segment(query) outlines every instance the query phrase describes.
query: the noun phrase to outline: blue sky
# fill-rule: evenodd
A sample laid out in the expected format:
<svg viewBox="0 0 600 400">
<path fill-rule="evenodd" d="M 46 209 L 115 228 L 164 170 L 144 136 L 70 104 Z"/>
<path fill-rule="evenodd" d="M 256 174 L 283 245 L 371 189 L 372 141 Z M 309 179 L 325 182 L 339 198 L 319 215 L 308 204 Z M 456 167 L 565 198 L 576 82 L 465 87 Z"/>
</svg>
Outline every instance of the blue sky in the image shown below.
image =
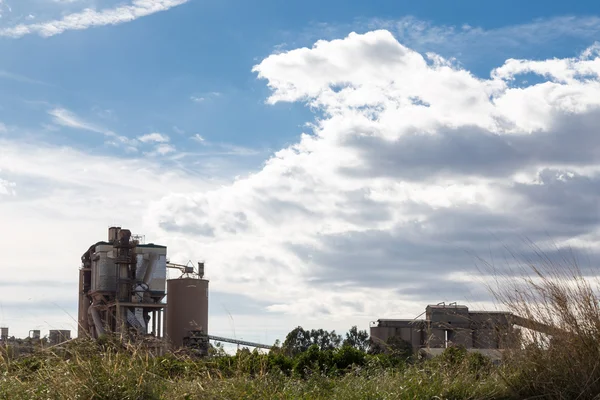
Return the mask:
<svg viewBox="0 0 600 400">
<path fill-rule="evenodd" d="M 383 316 L 416 316 L 425 302 L 473 300 L 488 305 L 489 301 L 469 279 L 471 261 L 462 250 L 488 251 L 493 236 L 509 242 L 523 236 L 544 241 L 547 235 L 561 245 L 577 245 L 595 254 L 596 220 L 578 213 L 595 213 L 593 199 L 599 188 L 594 160 L 573 155 L 595 150 L 596 95 L 595 42 L 600 36 L 600 5 L 594 2 L 375 1 L 371 2 L 146 0 L 0 0 L 0 217 L 1 222 L 16 229 L 2 237 L 1 252 L 27 256 L 11 258 L 1 265 L 14 298 L 0 301 L 0 325 L 9 324 L 22 333 L 30 329 L 73 324 L 64 309 L 73 314 L 77 263 L 82 252 L 112 224 L 127 226 L 169 246 L 172 259 L 204 258 L 212 281 L 211 325 L 216 335 L 231 336 L 234 329 L 248 340 L 273 342 L 298 324 L 342 330 Z M 574 205 L 563 219 L 557 216 L 558 205 L 546 202 L 541 190 Z M 27 278 L 37 281 L 36 297 L 22 295 L 19 289 Z M 566 127 L 578 126 L 580 149 L 566 137 Z M 73 233 L 67 245 L 55 234 L 56 229 Z M 41 243 L 33 253 L 26 244 L 32 235 Z M 441 264 L 448 264 L 447 273 L 435 287 Z M 25 307 L 32 316 L 25 320 L 15 310 Z M 58 303 L 55 313 L 49 316 L 48 299 Z M 430 274 L 413 279 L 415 268 Z M 428 52 L 444 57 L 438 66 Z M 411 108 L 415 99 L 428 110 Z M 385 293 L 385 299 L 377 303 L 375 293 Z M 519 213 L 529 209 L 532 221 Z M 425 141 L 424 132 L 439 138 Z"/>
<path fill-rule="evenodd" d="M 600 7 L 589 1 L 567 6 L 557 2 L 507 2 L 482 6 L 479 2 L 395 2 L 381 1 L 372 3 L 324 2 L 267 2 L 251 3 L 238 1 L 206 2 L 197 0 L 131 22 L 118 25 L 70 31 L 48 38 L 32 34 L 18 39 L 4 38 L 0 41 L 0 51 L 5 55 L 0 62 L 0 70 L 5 71 L 0 98 L 4 104 L 0 114 L 5 124 L 15 124 L 36 131 L 49 120 L 45 112 L 50 107 L 64 107 L 84 119 L 128 137 L 134 137 L 156 131 L 170 135 L 174 144 L 194 152 L 206 151 L 200 144 L 188 139 L 197 133 L 208 141 L 246 147 L 261 153 L 261 157 L 248 157 L 247 164 L 256 168 L 267 153 L 294 142 L 311 114 L 302 104 L 264 105 L 269 89 L 251 72 L 252 66 L 278 48 L 287 49 L 311 45 L 315 40 L 343 35 L 353 30 L 364 33 L 370 20 L 396 21 L 411 16 L 434 26 L 460 27 L 466 24 L 488 30 L 528 23 L 537 18 L 595 15 Z M 576 37 L 540 44 L 514 42 L 514 46 L 501 46 L 492 57 L 469 54 L 468 43 L 461 45 L 461 61 L 474 72 L 484 74 L 508 57 L 528 57 L 571 56 L 589 45 L 589 39 Z M 110 8 L 114 2 L 71 2 L 33 1 L 9 2 L 13 12 L 4 12 L 2 26 L 10 26 L 21 21 L 24 15 L 35 15 L 33 22 L 56 18 L 63 13 L 76 12 L 84 6 L 95 4 L 98 9 Z M 45 140 L 98 147 L 98 151 L 116 151 L 103 145 L 103 138 L 89 135 L 80 141 L 76 132 L 44 133 Z M 417 50 L 436 51 L 446 56 L 460 56 L 454 48 L 446 49 L 447 44 L 415 43 Z"/>
</svg>

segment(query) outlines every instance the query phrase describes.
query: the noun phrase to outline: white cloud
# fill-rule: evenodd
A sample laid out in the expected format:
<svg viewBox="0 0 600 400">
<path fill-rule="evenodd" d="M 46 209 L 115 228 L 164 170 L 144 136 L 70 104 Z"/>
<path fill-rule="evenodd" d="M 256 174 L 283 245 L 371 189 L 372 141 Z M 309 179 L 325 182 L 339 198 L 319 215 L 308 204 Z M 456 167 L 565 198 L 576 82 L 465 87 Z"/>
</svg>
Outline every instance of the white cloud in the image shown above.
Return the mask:
<svg viewBox="0 0 600 400">
<path fill-rule="evenodd" d="M 197 103 L 201 103 L 207 101 L 207 100 L 216 98 L 222 96 L 222 93 L 217 91 L 214 91 L 210 92 L 206 92 L 199 95 L 194 95 L 190 96 L 190 100 Z"/>
<path fill-rule="evenodd" d="M 138 140 L 144 143 L 153 142 L 164 143 L 169 142 L 170 138 L 166 135 L 159 133 L 151 133 L 138 137 Z"/>
<path fill-rule="evenodd" d="M 176 151 L 175 147 L 169 144 L 161 144 L 155 147 L 155 153 L 160 155 L 164 155 L 175 152 Z"/>
<path fill-rule="evenodd" d="M 43 85 L 47 86 L 49 85 L 45 83 L 34 79 L 32 79 L 22 75 L 12 73 L 7 71 L 1 70 L 0 71 L 0 78 L 8 79 L 16 81 L 25 83 Z"/>
<path fill-rule="evenodd" d="M 195 134 L 195 135 L 191 137 L 191 139 L 196 141 L 200 143 L 205 143 L 205 139 L 199 134 Z"/>
<path fill-rule="evenodd" d="M 5 257 L 4 262 L 11 264 L 19 262 L 16 253 L 26 254 L 26 237 L 33 235 L 39 239 L 35 252 L 29 252 L 27 257 L 34 265 L 26 271 L 6 270 L 0 283 L 3 294 L 16 281 L 46 281 L 25 294 L 17 290 L 13 296 L 1 300 L 0 326 L 9 326 L 15 335 L 26 336 L 29 329 L 43 329 L 45 335 L 48 329 L 77 329 L 67 312 L 76 316 L 76 303 L 72 294 L 76 291 L 77 261 L 82 253 L 92 243 L 105 238 L 107 226 L 117 224 L 129 227 L 139 233 L 144 233 L 155 242 L 171 242 L 153 233 L 153 229 L 144 222 L 150 199 L 162 197 L 164 190 L 187 192 L 204 187 L 208 189 L 212 184 L 197 177 L 191 178 L 180 170 L 172 169 L 166 170 L 151 159 L 124 158 L 105 156 L 74 150 L 67 147 L 51 146 L 39 141 L 28 144 L 21 142 L 17 136 L 0 140 L 0 191 L 10 195 L 0 197 L 0 220 L 4 226 L 12 226 L 10 237 L 5 237 L 0 246 L 2 253 L 12 247 L 14 253 Z M 61 299 L 67 299 L 66 312 L 53 303 L 61 303 Z M 60 232 L 70 232 L 71 239 L 66 241 Z M 17 308 L 12 307 L 12 301 L 21 305 Z"/>
<path fill-rule="evenodd" d="M 514 251 L 527 253 L 527 246 L 518 239 L 523 236 L 543 244 L 550 237 L 559 245 L 567 239 L 600 231 L 600 218 L 594 214 L 600 189 L 600 170 L 596 165 L 600 142 L 595 129 L 600 120 L 600 81 L 593 71 L 599 59 L 590 57 L 535 62 L 509 60 L 493 72 L 491 79 L 481 79 L 433 54 L 422 55 L 400 44 L 388 31 L 375 31 L 362 35 L 352 34 L 343 39 L 317 42 L 315 46 L 271 55 L 253 69 L 273 89 L 268 103 L 304 101 L 325 115 L 295 144 L 278 152 L 257 172 L 240 178 L 230 185 L 206 192 L 169 194 L 152 206 L 151 219 L 167 234 L 182 235 L 174 250 L 182 254 L 196 254 L 199 241 L 207 264 L 220 266 L 211 274 L 214 286 L 233 293 L 243 293 L 272 303 L 267 309 L 298 316 L 320 315 L 322 319 L 372 318 L 390 315 L 407 317 L 421 313 L 424 303 L 442 301 L 490 301 L 477 283 L 454 279 L 461 271 L 473 275 L 474 254 L 502 253 L 505 245 L 516 240 Z M 515 88 L 510 77 L 524 70 L 541 74 L 542 83 Z"/>
<path fill-rule="evenodd" d="M 252 148 L 224 143 L 208 144 L 218 148 L 217 152 L 218 154 L 229 155 L 248 156 L 257 155 L 261 153 L 259 150 Z"/>
<path fill-rule="evenodd" d="M 126 151 L 137 151 L 136 146 L 139 144 L 137 140 L 120 135 L 110 130 L 87 121 L 80 117 L 72 111 L 62 108 L 55 108 L 47 112 L 53 117 L 53 123 L 63 126 L 71 128 L 85 130 L 102 134 L 107 138 L 106 144 L 117 147 L 126 146 Z"/>
<path fill-rule="evenodd" d="M 146 16 L 172 8 L 188 2 L 190 0 L 133 0 L 130 5 L 123 5 L 110 9 L 96 10 L 91 8 L 87 8 L 82 11 L 64 16 L 62 19 L 30 24 L 21 24 L 11 27 L 0 29 L 0 36 L 18 38 L 30 34 L 38 34 L 43 37 L 50 37 L 64 32 L 70 30 L 82 30 L 97 26 L 114 25 L 132 21 L 142 17 Z"/>
<path fill-rule="evenodd" d="M 162 144 L 158 146 L 157 147 L 156 151 L 160 154 L 164 155 L 175 151 L 175 147 L 171 145 L 167 144 Z"/>
<path fill-rule="evenodd" d="M 473 254 L 501 256 L 506 245 L 519 254 L 531 255 L 519 238 L 527 237 L 543 246 L 549 238 L 559 245 L 585 243 L 590 260 L 599 261 L 600 217 L 596 211 L 600 187 L 598 124 L 600 120 L 600 84 L 598 76 L 590 73 L 598 59 L 593 50 L 566 60 L 512 60 L 499 64 L 488 79 L 482 79 L 433 54 L 421 54 L 400 44 L 388 31 L 375 31 L 273 55 L 260 62 L 254 70 L 273 90 L 268 102 L 303 102 L 315 108 L 320 116 L 298 142 L 272 155 L 258 171 L 209 186 L 201 177 L 211 168 L 210 159 L 187 173 L 169 172 L 154 159 L 134 160 L 92 156 L 68 150 L 0 142 L 0 166 L 8 179 L 18 184 L 18 206 L 0 201 L 0 219 L 17 228 L 13 246 L 0 241 L 0 250 L 12 264 L 26 251 L 32 232 L 43 239 L 29 263 L 39 268 L 27 274 L 70 277 L 76 291 L 76 274 L 67 268 L 89 244 L 105 235 L 104 228 L 114 221 L 144 234 L 155 242 L 168 244 L 171 260 L 206 260 L 212 290 L 244 295 L 271 313 L 239 319 L 249 323 L 281 321 L 289 330 L 296 325 L 341 329 L 357 324 L 366 329 L 369 321 L 384 316 L 415 317 L 428 302 L 453 301 L 488 304 L 489 298 L 475 279 Z M 523 71 L 542 74 L 539 83 L 516 86 L 512 78 Z M 62 112 L 62 124 L 86 127 L 89 123 Z M 227 331 L 226 321 L 211 314 L 211 330 Z M 59 230 L 82 233 L 66 244 Z M 208 143 L 206 148 L 227 151 L 227 145 Z"/>
<path fill-rule="evenodd" d="M 365 26 L 381 28 L 394 32 L 401 42 L 419 48 L 431 46 L 454 50 L 465 49 L 469 45 L 471 51 L 478 49 L 474 53 L 479 56 L 478 51 L 490 53 L 509 47 L 520 47 L 534 44 L 551 43 L 559 38 L 582 38 L 591 41 L 597 40 L 598 33 L 600 33 L 600 17 L 594 16 L 579 17 L 573 16 L 561 16 L 550 18 L 541 18 L 529 23 L 497 27 L 493 29 L 485 29 L 478 27 L 468 26 L 458 29 L 454 26 L 442 25 L 435 25 L 431 22 L 408 16 L 399 20 L 377 19 L 372 19 L 364 23 Z M 494 43 L 493 49 L 489 44 Z"/>
<path fill-rule="evenodd" d="M 0 178 L 0 197 L 4 195 L 12 195 L 12 196 L 16 195 L 16 189 L 15 191 L 16 183 Z"/>
<path fill-rule="evenodd" d="M 12 12 L 12 10 L 10 6 L 3 0 L 0 0 L 0 18 L 2 18 L 3 14 L 6 12 Z"/>
<path fill-rule="evenodd" d="M 53 117 L 53 122 L 59 125 L 79 129 L 86 130 L 94 132 L 103 134 L 107 134 L 108 131 L 84 120 L 79 117 L 73 112 L 63 108 L 56 108 L 49 111 L 47 113 Z"/>
<path fill-rule="evenodd" d="M 195 134 L 189 138 L 203 145 L 208 150 L 201 155 L 220 156 L 253 156 L 258 155 L 262 153 L 267 153 L 264 151 L 260 151 L 256 149 L 242 146 L 235 145 L 228 143 L 217 143 L 209 141 L 199 134 Z"/>
</svg>

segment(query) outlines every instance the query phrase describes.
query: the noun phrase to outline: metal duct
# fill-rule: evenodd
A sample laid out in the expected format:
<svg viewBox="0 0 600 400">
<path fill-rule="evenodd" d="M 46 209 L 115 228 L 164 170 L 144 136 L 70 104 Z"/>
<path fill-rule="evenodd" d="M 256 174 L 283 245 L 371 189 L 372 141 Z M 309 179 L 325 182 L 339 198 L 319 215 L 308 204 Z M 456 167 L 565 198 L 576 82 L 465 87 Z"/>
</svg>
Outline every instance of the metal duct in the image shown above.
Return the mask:
<svg viewBox="0 0 600 400">
<path fill-rule="evenodd" d="M 95 327 L 97 335 L 99 336 L 104 334 L 104 328 L 103 328 L 101 319 L 98 311 L 95 305 L 91 306 L 89 310 L 90 310 Z"/>
</svg>

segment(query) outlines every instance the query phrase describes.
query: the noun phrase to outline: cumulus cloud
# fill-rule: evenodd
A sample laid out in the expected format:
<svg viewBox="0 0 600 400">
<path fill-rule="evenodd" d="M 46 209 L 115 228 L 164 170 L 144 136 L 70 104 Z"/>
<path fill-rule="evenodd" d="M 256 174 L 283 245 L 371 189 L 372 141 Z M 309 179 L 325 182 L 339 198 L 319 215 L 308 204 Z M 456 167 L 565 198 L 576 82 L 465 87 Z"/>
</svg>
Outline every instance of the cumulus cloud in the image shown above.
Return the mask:
<svg viewBox="0 0 600 400">
<path fill-rule="evenodd" d="M 3 179 L 0 178 L 0 196 L 7 195 L 15 195 L 16 193 L 15 189 L 16 185 L 14 182 L 11 182 L 7 180 Z"/>
<path fill-rule="evenodd" d="M 138 140 L 144 143 L 152 142 L 163 143 L 169 142 L 170 138 L 166 135 L 159 133 L 151 133 L 138 137 Z"/>
<path fill-rule="evenodd" d="M 176 148 L 172 145 L 167 143 L 163 143 L 159 141 L 154 143 L 159 143 L 154 146 L 154 150 L 144 153 L 150 156 L 161 156 L 168 155 L 168 154 L 176 152 Z"/>
<path fill-rule="evenodd" d="M 477 255 L 501 254 L 508 243 L 516 252 L 527 253 L 526 237 L 543 247 L 550 242 L 560 247 L 580 238 L 590 244 L 600 231 L 595 198 L 600 194 L 600 176 L 596 161 L 600 148 L 596 127 L 600 119 L 600 59 L 593 48 L 574 58 L 541 61 L 509 60 L 490 73 L 490 78 L 480 78 L 435 54 L 421 54 L 400 44 L 389 31 L 380 30 L 317 43 L 311 48 L 302 48 L 270 55 L 252 69 L 273 90 L 267 102 L 304 102 L 322 114 L 298 143 L 277 152 L 260 171 L 236 180 L 233 184 L 206 192 L 167 195 L 152 206 L 151 219 L 165 232 L 183 237 L 176 251 L 193 255 L 199 241 L 208 264 L 219 265 L 212 281 L 229 291 L 253 295 L 272 301 L 269 310 L 297 315 L 327 315 L 333 318 L 361 315 L 366 317 L 418 313 L 426 302 L 480 300 L 486 297 L 472 278 Z M 540 83 L 515 85 L 513 77 L 527 72 L 539 75 Z M 597 247 L 590 248 L 592 259 L 597 258 Z"/>
<path fill-rule="evenodd" d="M 271 55 L 254 67 L 255 74 L 272 89 L 268 103 L 299 102 L 312 107 L 319 114 L 297 142 L 275 153 L 255 172 L 242 175 L 228 183 L 208 184 L 200 178 L 211 168 L 210 161 L 191 172 L 168 172 L 153 157 L 142 160 L 101 157 L 64 149 L 22 145 L 6 140 L 0 141 L 0 165 L 4 179 L 18 183 L 17 195 L 0 197 L 0 220 L 14 227 L 15 244 L 0 246 L 10 264 L 28 248 L 32 232 L 48 240 L 38 242 L 30 263 L 39 269 L 10 279 L 48 279 L 55 274 L 76 277 L 68 266 L 93 241 L 105 236 L 104 227 L 114 222 L 141 232 L 156 243 L 167 243 L 171 260 L 205 260 L 213 291 L 239 295 L 255 315 L 235 318 L 237 330 L 241 320 L 254 327 L 262 309 L 277 314 L 269 320 L 290 328 L 314 318 L 313 326 L 346 329 L 354 323 L 364 327 L 376 317 L 415 317 L 427 302 L 454 301 L 485 304 L 489 299 L 473 273 L 477 257 L 503 259 L 505 246 L 528 257 L 533 256 L 524 237 L 547 249 L 549 244 L 584 249 L 592 263 L 599 260 L 600 220 L 597 206 L 600 184 L 598 125 L 600 121 L 600 83 L 597 50 L 594 46 L 573 58 L 541 60 L 507 60 L 482 78 L 435 54 L 420 53 L 399 43 L 389 31 L 380 30 Z M 59 109 L 52 114 L 56 124 L 91 131 L 106 131 L 76 115 Z M 222 330 L 230 321 L 217 315 L 210 323 Z M 517 79 L 521 74 L 536 74 L 535 83 L 526 84 Z M 56 234 L 57 226 L 73 235 L 71 242 Z M 151 141 L 154 150 L 162 145 L 169 155 L 170 143 Z M 222 145 L 202 142 L 209 151 Z M 560 256 L 549 249 L 551 260 Z M 194 155 L 200 163 L 207 159 Z M 221 149 L 241 152 L 240 148 Z"/>
<path fill-rule="evenodd" d="M 60 19 L 37 23 L 27 24 L 21 24 L 11 27 L 0 29 L 0 36 L 18 38 L 30 34 L 37 34 L 43 37 L 48 37 L 60 34 L 69 30 L 82 30 L 97 26 L 114 25 L 132 21 L 158 12 L 165 11 L 185 3 L 190 0 L 134 0 L 128 5 L 123 5 L 109 9 L 98 10 L 91 8 L 87 8 L 80 12 L 69 14 Z"/>
<path fill-rule="evenodd" d="M 174 152 L 176 150 L 174 146 L 167 144 L 161 144 L 156 147 L 156 152 L 159 154 L 163 155 Z"/>
</svg>

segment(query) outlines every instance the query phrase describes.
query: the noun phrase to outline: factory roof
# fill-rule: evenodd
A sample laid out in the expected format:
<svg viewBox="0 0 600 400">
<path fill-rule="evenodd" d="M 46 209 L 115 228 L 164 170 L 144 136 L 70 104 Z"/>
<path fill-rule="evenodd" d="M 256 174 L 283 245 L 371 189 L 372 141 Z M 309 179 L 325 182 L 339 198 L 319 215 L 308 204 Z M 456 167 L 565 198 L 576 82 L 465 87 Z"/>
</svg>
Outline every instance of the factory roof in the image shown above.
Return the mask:
<svg viewBox="0 0 600 400">
<path fill-rule="evenodd" d="M 138 244 L 137 247 L 148 248 L 165 248 L 167 247 L 163 245 L 153 244 L 155 243 L 150 243 L 148 244 Z"/>
<path fill-rule="evenodd" d="M 459 308 L 463 309 L 468 308 L 467 306 L 463 305 L 457 305 L 451 304 L 453 305 L 447 304 L 449 305 L 429 305 L 426 307 L 431 308 L 438 308 L 442 309 L 453 308 Z"/>
</svg>

